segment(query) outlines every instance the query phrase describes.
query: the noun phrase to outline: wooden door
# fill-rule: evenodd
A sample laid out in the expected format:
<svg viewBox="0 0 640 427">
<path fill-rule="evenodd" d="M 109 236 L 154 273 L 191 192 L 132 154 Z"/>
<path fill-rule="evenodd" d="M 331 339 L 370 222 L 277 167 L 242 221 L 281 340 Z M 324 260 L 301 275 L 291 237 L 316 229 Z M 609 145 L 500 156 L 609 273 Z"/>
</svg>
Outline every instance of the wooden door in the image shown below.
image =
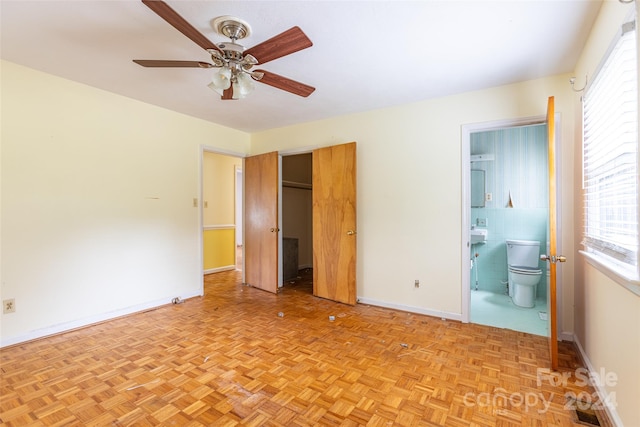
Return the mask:
<svg viewBox="0 0 640 427">
<path fill-rule="evenodd" d="M 279 238 L 278 219 L 278 156 L 277 151 L 265 154 L 245 158 L 244 165 L 244 184 L 245 198 L 244 235 L 245 241 L 244 254 L 245 282 L 250 285 L 270 292 L 277 293 L 278 287 L 278 242 Z"/>
<path fill-rule="evenodd" d="M 557 209 L 556 166 L 555 109 L 554 96 L 548 98 L 547 119 L 547 126 L 549 177 L 549 254 L 543 255 L 542 259 L 548 261 L 549 273 L 548 312 L 549 342 L 551 367 L 554 371 L 558 369 L 558 347 L 557 324 L 557 272 L 556 263 L 566 261 L 565 257 L 561 255 L 557 255 Z"/>
<path fill-rule="evenodd" d="M 313 291 L 316 296 L 352 305 L 356 304 L 356 143 L 338 145 L 314 150 L 312 158 L 313 176 L 312 180 L 313 194 Z"/>
</svg>

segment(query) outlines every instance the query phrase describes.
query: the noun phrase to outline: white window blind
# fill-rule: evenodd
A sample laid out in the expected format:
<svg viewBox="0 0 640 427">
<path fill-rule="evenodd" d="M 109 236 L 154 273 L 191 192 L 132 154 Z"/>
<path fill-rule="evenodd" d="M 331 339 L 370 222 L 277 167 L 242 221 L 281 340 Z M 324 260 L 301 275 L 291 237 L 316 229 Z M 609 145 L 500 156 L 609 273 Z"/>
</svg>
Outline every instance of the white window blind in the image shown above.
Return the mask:
<svg viewBox="0 0 640 427">
<path fill-rule="evenodd" d="M 624 25 L 621 33 L 585 92 L 583 102 L 584 207 L 585 225 L 583 244 L 587 252 L 604 257 L 615 265 L 631 273 L 633 277 L 638 278 L 638 253 L 639 239 L 638 212 L 639 208 L 638 183 L 638 119 L 637 54 L 635 21 Z"/>
</svg>

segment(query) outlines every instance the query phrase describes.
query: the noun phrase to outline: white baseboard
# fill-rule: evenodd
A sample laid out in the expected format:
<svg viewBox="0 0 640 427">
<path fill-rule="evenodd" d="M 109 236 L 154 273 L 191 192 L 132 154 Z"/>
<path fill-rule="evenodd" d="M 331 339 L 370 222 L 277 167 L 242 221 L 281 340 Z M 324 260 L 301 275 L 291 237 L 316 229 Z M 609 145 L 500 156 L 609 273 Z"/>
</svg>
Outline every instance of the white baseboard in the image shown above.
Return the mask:
<svg viewBox="0 0 640 427">
<path fill-rule="evenodd" d="M 224 271 L 235 270 L 236 268 L 236 266 L 234 265 L 231 265 L 227 266 L 209 269 L 203 271 L 203 274 L 210 274 Z"/>
<path fill-rule="evenodd" d="M 376 300 L 363 297 L 358 297 L 357 302 L 361 304 L 366 304 L 374 306 L 388 308 L 408 312 L 446 319 L 461 321 L 462 317 L 461 314 L 456 313 L 452 313 L 426 309 L 419 307 L 405 305 L 401 304 L 389 303 L 390 302 Z"/>
<path fill-rule="evenodd" d="M 615 426 L 623 427 L 623 423 L 617 411 L 616 407 L 611 405 L 608 392 L 601 384 L 592 384 L 601 402 L 603 402 L 605 411 L 610 420 Z M 595 369 L 577 337 L 574 334 L 572 341 L 574 342 L 590 374 L 599 374 L 597 370 Z M 613 399 L 614 403 L 615 399 Z"/>
<path fill-rule="evenodd" d="M 560 341 L 564 341 L 573 342 L 575 338 L 573 333 L 569 332 L 561 332 L 558 334 L 558 338 Z"/>
<path fill-rule="evenodd" d="M 137 305 L 96 315 L 35 330 L 22 335 L 6 338 L 2 337 L 0 340 L 0 348 L 30 341 L 37 339 L 72 331 L 73 330 L 132 314 L 145 311 L 165 305 L 170 304 L 174 298 L 167 298 Z M 195 292 L 188 295 L 182 295 L 179 297 L 183 300 L 202 296 L 202 292 Z"/>
</svg>

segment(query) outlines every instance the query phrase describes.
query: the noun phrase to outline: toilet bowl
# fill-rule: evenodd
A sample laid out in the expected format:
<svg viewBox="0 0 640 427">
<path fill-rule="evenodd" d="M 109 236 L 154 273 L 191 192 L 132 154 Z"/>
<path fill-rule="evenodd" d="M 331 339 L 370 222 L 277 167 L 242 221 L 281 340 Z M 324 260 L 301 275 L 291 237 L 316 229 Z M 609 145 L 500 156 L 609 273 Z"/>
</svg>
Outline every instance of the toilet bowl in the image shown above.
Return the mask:
<svg viewBox="0 0 640 427">
<path fill-rule="evenodd" d="M 535 306 L 536 292 L 536 288 L 542 276 L 542 272 L 540 269 L 536 269 L 523 267 L 509 267 L 508 275 L 509 287 L 509 294 L 514 304 L 520 307 L 531 308 Z"/>
<path fill-rule="evenodd" d="M 536 292 L 536 287 L 540 280 L 542 275 L 542 271 L 539 267 L 539 250 L 540 242 L 536 241 L 518 240 L 506 240 L 507 252 L 509 295 L 516 306 L 527 308 L 531 308 L 535 306 Z"/>
</svg>

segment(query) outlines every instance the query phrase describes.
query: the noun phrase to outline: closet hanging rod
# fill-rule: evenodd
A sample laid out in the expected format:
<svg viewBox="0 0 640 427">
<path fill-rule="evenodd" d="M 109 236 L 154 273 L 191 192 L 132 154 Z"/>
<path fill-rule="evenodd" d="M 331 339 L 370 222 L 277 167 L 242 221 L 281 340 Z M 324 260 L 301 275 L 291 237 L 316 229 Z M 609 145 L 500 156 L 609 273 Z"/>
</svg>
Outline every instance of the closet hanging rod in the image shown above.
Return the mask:
<svg viewBox="0 0 640 427">
<path fill-rule="evenodd" d="M 303 189 L 311 190 L 312 189 L 312 185 L 307 183 L 303 183 L 291 181 L 286 181 L 282 180 L 282 186 L 285 187 Z"/>
</svg>

